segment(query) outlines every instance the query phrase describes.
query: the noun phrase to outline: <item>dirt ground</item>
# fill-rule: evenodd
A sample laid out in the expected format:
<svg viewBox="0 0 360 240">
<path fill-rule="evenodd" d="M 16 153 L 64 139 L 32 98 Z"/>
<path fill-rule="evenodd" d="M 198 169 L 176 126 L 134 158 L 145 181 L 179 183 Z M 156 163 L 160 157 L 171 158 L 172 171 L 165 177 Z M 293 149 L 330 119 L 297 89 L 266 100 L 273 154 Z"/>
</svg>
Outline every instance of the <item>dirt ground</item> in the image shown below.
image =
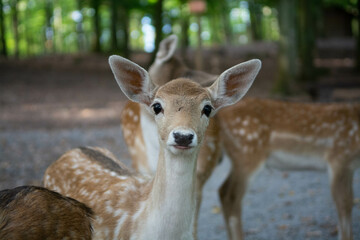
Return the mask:
<svg viewBox="0 0 360 240">
<path fill-rule="evenodd" d="M 21 61 L 10 61 L 0 60 L 0 189 L 10 188 L 21 185 L 41 185 L 44 170 L 63 153 L 72 148 L 85 145 L 105 147 L 112 151 L 121 160 L 130 166 L 130 158 L 120 130 L 120 113 L 126 100 L 113 78 L 105 56 L 50 56 Z M 284 172 L 265 168 L 253 182 L 244 200 L 244 228 L 247 239 L 337 239 L 336 216 L 335 209 L 331 199 L 327 174 L 320 172 Z M 217 190 L 231 167 L 229 161 L 225 158 L 205 187 L 203 204 L 201 209 L 199 225 L 199 239 L 226 239 L 226 232 L 217 195 Z M 342 69 L 332 72 L 331 79 L 344 72 L 349 73 L 346 82 L 321 85 L 320 95 L 324 101 L 333 100 L 358 100 L 357 92 L 359 88 L 356 84 L 359 78 L 346 68 L 346 61 L 339 59 Z M 271 46 L 261 46 L 264 50 L 260 57 L 263 61 L 263 69 L 248 95 L 260 97 L 269 97 L 276 74 L 275 61 Z M 255 56 L 250 47 L 245 54 L 242 49 L 237 49 L 240 53 L 236 59 L 222 61 L 215 57 L 209 60 L 208 72 L 217 73 L 234 64 Z M 354 239 L 360 239 L 360 172 L 357 171 L 354 178 L 354 188 L 355 192 L 353 214 Z M 146 63 L 142 55 L 134 55 L 133 60 L 145 67 Z M 306 94 L 301 94 L 295 98 L 310 101 Z M 330 61 L 319 60 L 318 64 L 334 64 Z M 226 51 L 217 53 L 218 55 L 227 54 Z M 259 45 L 252 48 L 259 50 Z"/>
</svg>

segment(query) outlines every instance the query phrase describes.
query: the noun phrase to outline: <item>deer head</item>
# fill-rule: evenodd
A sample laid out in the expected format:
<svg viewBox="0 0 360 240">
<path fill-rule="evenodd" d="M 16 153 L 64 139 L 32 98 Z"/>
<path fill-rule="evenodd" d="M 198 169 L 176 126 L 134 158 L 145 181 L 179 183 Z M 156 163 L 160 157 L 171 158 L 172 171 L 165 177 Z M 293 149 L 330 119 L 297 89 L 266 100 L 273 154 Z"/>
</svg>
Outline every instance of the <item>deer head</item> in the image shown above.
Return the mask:
<svg viewBox="0 0 360 240">
<path fill-rule="evenodd" d="M 172 153 L 189 152 L 200 144 L 209 121 L 209 117 L 211 117 L 221 108 L 235 103 L 241 99 L 249 89 L 261 67 L 261 60 L 252 60 L 235 66 L 223 72 L 213 84 L 209 87 L 204 88 L 198 83 L 181 78 L 169 82 L 162 86 L 155 85 L 150 78 L 149 73 L 141 67 L 134 63 L 119 56 L 112 55 L 109 59 L 110 65 L 118 84 L 126 96 L 131 100 L 145 105 L 148 110 L 153 114 L 158 127 L 160 144 Z"/>
</svg>

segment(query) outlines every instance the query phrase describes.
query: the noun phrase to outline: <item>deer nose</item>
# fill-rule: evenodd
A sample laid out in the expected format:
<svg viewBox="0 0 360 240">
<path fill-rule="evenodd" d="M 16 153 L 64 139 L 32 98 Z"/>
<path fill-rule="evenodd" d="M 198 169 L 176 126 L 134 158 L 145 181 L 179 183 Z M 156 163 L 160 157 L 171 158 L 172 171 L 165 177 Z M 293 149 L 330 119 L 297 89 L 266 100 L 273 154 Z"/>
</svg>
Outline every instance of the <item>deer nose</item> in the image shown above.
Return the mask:
<svg viewBox="0 0 360 240">
<path fill-rule="evenodd" d="M 191 133 L 173 132 L 173 136 L 176 144 L 180 146 L 187 147 L 191 144 L 194 138 L 194 134 L 192 133 Z"/>
</svg>

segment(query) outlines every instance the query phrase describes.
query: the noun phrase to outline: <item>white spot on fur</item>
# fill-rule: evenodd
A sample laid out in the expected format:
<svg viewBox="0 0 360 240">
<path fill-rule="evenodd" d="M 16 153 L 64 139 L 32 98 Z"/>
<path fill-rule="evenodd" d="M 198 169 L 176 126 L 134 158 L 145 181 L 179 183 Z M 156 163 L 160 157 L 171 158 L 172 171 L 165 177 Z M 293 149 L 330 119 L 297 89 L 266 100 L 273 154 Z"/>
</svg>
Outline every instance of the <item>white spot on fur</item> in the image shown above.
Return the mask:
<svg viewBox="0 0 360 240">
<path fill-rule="evenodd" d="M 207 145 L 212 153 L 213 152 L 214 152 L 216 147 L 215 146 L 214 142 L 210 141 L 209 142 L 208 140 Z"/>
<path fill-rule="evenodd" d="M 114 231 L 114 239 L 119 239 L 119 236 L 121 228 L 125 221 L 128 217 L 128 214 L 127 213 L 123 213 L 123 214 L 119 220 L 117 221 L 115 230 Z"/>
<path fill-rule="evenodd" d="M 248 141 L 252 141 L 253 140 L 253 136 L 250 134 L 249 133 L 246 137 Z"/>
<path fill-rule="evenodd" d="M 246 132 L 244 128 L 240 128 L 239 133 L 241 136 L 244 136 Z"/>
</svg>

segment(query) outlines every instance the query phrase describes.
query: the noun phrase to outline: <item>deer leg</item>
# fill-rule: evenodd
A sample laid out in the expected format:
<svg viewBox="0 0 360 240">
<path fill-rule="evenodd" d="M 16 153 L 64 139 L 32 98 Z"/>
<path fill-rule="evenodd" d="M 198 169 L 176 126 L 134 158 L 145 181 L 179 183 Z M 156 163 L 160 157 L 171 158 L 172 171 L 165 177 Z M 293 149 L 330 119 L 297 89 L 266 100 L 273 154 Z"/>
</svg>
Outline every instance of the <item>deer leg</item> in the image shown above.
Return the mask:
<svg viewBox="0 0 360 240">
<path fill-rule="evenodd" d="M 339 239 L 344 240 L 353 240 L 352 233 L 352 228 L 351 215 L 353 204 L 353 191 L 352 187 L 353 177 L 353 171 L 346 167 L 338 166 L 330 166 L 330 173 L 331 189 L 334 202 L 335 202 L 338 216 L 339 234 Z"/>
<path fill-rule="evenodd" d="M 197 184 L 196 199 L 196 206 L 195 213 L 194 224 L 193 235 L 194 239 L 197 239 L 197 231 L 199 215 L 202 199 L 202 187 L 199 187 Z"/>
<path fill-rule="evenodd" d="M 229 239 L 234 240 L 238 240 L 243 239 L 242 224 L 242 201 L 245 191 L 246 187 L 246 183 L 244 175 L 237 174 L 233 171 L 226 180 L 221 187 L 219 191 L 220 200 L 221 202 L 229 237 Z"/>
</svg>

